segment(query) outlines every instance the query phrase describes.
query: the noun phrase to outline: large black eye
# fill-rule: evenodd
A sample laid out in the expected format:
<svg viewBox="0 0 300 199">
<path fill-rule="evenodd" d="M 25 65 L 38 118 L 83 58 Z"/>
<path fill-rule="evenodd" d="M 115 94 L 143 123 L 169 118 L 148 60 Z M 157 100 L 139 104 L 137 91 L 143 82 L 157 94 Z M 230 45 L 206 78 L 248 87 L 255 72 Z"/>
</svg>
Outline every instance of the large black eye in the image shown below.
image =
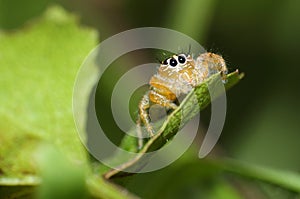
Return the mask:
<svg viewBox="0 0 300 199">
<path fill-rule="evenodd" d="M 174 67 L 177 66 L 177 62 L 176 59 L 172 58 L 171 58 L 169 62 L 170 66 Z"/>
<path fill-rule="evenodd" d="M 184 64 L 186 60 L 185 56 L 183 55 L 179 55 L 178 58 L 179 63 Z"/>
</svg>

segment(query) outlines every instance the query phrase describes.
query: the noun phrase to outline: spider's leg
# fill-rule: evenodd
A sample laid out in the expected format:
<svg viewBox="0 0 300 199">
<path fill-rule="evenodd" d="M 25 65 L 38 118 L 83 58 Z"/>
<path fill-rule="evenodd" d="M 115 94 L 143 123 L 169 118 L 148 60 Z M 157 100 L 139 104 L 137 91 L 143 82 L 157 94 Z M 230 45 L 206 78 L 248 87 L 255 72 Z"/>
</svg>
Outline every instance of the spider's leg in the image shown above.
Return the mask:
<svg viewBox="0 0 300 199">
<path fill-rule="evenodd" d="M 139 117 L 141 121 L 144 125 L 145 126 L 148 133 L 152 136 L 154 135 L 154 131 L 152 126 L 150 124 L 150 119 L 148 109 L 149 111 L 150 106 L 149 93 L 147 92 L 142 98 L 139 104 Z"/>
<path fill-rule="evenodd" d="M 150 123 L 149 109 L 150 107 L 150 101 L 154 103 L 170 109 L 175 109 L 178 107 L 173 101 L 169 99 L 165 96 L 160 94 L 154 90 L 150 90 L 152 91 L 146 93 L 142 98 L 139 104 L 139 117 L 137 121 L 137 133 L 140 138 L 139 139 L 139 147 L 142 147 L 143 143 L 142 134 L 141 124 L 144 124 L 148 133 L 149 133 L 151 137 L 154 136 L 154 131 L 152 126 Z"/>
<path fill-rule="evenodd" d="M 136 128 L 137 132 L 138 140 L 138 149 L 140 150 L 143 146 L 143 139 L 141 125 L 141 118 L 139 117 L 138 116 Z"/>
</svg>

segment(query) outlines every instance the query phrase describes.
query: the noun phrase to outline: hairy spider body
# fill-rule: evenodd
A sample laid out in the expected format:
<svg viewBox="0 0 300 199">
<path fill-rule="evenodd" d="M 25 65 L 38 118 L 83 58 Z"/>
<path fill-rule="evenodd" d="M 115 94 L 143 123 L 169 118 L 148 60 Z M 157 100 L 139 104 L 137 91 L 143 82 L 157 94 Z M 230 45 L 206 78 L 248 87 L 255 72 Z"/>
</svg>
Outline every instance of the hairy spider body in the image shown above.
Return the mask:
<svg viewBox="0 0 300 199">
<path fill-rule="evenodd" d="M 222 78 L 225 82 L 226 79 L 227 69 L 224 59 L 219 55 L 212 53 L 202 53 L 194 60 L 191 55 L 179 54 L 171 57 L 163 61 L 160 66 L 157 73 L 151 78 L 149 83 L 150 87 L 149 91 L 143 96 L 139 104 L 139 117 L 137 122 L 138 132 L 142 131 L 141 130 L 141 124 L 143 124 L 150 136 L 153 136 L 155 132 L 154 132 L 153 128 L 150 123 L 149 110 L 151 104 L 157 104 L 172 110 L 177 108 L 177 104 L 175 103 L 179 96 L 183 94 L 186 94 L 192 90 L 196 86 L 203 82 L 207 78 L 216 73 L 221 72 Z"/>
</svg>

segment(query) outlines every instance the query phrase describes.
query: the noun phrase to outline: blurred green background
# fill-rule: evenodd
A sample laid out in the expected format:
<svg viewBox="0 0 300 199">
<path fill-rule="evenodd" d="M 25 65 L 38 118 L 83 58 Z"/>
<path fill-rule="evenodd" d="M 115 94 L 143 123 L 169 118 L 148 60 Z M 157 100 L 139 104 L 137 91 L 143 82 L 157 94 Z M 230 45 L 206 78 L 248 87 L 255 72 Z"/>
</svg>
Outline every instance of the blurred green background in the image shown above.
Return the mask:
<svg viewBox="0 0 300 199">
<path fill-rule="evenodd" d="M 280 169 L 290 170 L 300 172 L 300 125 L 299 118 L 300 108 L 299 103 L 300 91 L 298 82 L 300 71 L 299 57 L 300 53 L 300 0 L 288 0 L 284 1 L 274 0 L 249 0 L 245 1 L 233 0 L 192 0 L 184 1 L 176 0 L 161 1 L 157 0 L 147 1 L 130 0 L 126 1 L 88 0 L 59 1 L 55 0 L 29 0 L 25 1 L 9 0 L 0 0 L 0 30 L 11 34 L 27 27 L 46 10 L 49 5 L 58 4 L 79 17 L 81 23 L 97 29 L 99 34 L 99 42 L 115 34 L 128 29 L 147 26 L 156 26 L 174 29 L 182 32 L 194 38 L 208 50 L 223 55 L 230 70 L 238 69 L 246 74 L 245 78 L 234 88 L 228 92 L 227 116 L 224 130 L 218 143 L 219 149 L 224 156 L 238 159 L 248 163 L 262 165 Z M 128 57 L 130 64 L 143 63 L 149 56 L 147 51 Z M 208 123 L 204 120 L 204 126 Z"/>
</svg>

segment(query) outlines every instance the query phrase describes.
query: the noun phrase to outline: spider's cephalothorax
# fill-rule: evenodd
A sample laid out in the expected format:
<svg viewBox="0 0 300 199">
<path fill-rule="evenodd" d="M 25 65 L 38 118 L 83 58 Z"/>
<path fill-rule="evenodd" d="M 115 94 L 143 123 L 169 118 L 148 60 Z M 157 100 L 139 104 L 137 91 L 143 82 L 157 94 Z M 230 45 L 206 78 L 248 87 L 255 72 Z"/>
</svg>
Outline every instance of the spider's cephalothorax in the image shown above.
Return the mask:
<svg viewBox="0 0 300 199">
<path fill-rule="evenodd" d="M 153 137 L 154 134 L 153 128 L 150 123 L 149 110 L 151 104 L 158 104 L 169 109 L 177 109 L 175 102 L 180 95 L 185 94 L 192 90 L 192 88 L 198 85 L 213 74 L 220 72 L 224 81 L 225 81 L 227 70 L 224 59 L 219 55 L 212 53 L 204 53 L 199 55 L 196 59 L 193 59 L 191 55 L 181 54 L 175 55 L 163 61 L 160 66 L 157 73 L 151 78 L 150 83 L 150 89 L 142 98 L 139 104 L 139 117 L 137 123 L 138 131 L 140 131 L 141 124 L 144 124 L 148 133 Z"/>
</svg>

